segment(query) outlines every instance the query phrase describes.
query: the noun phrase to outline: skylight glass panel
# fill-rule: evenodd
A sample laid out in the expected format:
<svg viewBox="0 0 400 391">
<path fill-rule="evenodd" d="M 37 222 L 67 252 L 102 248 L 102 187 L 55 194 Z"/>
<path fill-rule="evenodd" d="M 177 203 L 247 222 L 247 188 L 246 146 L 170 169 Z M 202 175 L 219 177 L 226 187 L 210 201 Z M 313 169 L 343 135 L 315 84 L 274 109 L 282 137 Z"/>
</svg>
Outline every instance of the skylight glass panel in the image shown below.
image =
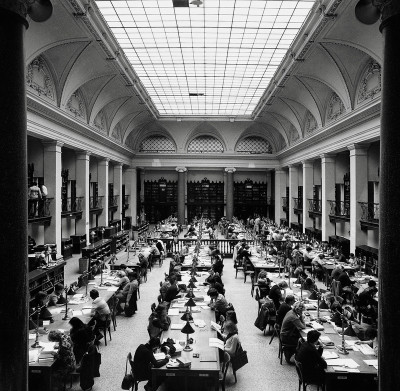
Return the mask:
<svg viewBox="0 0 400 391">
<path fill-rule="evenodd" d="M 199 7 L 194 6 L 174 8 L 172 0 L 96 0 L 96 4 L 158 110 L 161 116 L 208 115 L 251 115 L 259 100 L 272 78 L 313 5 L 316 0 L 203 0 L 203 4 Z"/>
</svg>

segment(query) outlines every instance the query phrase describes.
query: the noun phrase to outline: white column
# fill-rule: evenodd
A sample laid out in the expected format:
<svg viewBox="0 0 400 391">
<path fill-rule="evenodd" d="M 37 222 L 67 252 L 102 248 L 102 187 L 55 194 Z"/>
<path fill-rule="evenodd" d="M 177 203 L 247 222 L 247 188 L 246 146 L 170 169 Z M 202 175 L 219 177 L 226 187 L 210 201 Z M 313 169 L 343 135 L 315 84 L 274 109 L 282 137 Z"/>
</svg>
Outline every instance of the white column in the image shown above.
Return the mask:
<svg viewBox="0 0 400 391">
<path fill-rule="evenodd" d="M 50 203 L 50 215 L 52 216 L 50 224 L 44 227 L 44 243 L 53 243 L 57 244 L 57 251 L 59 255 L 61 252 L 61 238 L 62 240 L 61 223 L 62 218 L 61 215 L 61 196 L 62 180 L 61 176 L 62 164 L 62 149 L 63 143 L 58 141 L 42 142 L 44 149 L 44 153 L 43 157 L 44 167 L 44 183 L 48 190 L 47 198 L 54 198 Z"/>
<path fill-rule="evenodd" d="M 86 151 L 82 152 L 76 152 L 76 197 L 83 197 L 82 204 L 82 218 L 76 221 L 76 234 L 81 235 L 86 234 L 86 240 L 89 241 L 89 223 L 90 219 L 89 208 L 89 166 L 90 152 Z"/>
<path fill-rule="evenodd" d="M 328 200 L 335 200 L 335 185 L 336 181 L 335 176 L 335 155 L 321 154 L 321 169 L 322 197 L 321 201 L 322 211 L 321 221 L 322 237 L 322 241 L 329 241 L 329 236 L 334 235 L 334 224 L 330 222 L 329 216 L 330 210 L 330 205 Z"/>
<path fill-rule="evenodd" d="M 267 198 L 266 202 L 268 205 L 267 208 L 267 216 L 269 219 L 270 215 L 271 208 L 270 204 L 268 204 L 268 202 L 271 203 L 272 201 L 272 192 L 271 179 L 272 175 L 271 174 L 271 170 L 268 170 L 266 174 L 267 191 L 267 195 L 266 193 Z"/>
<path fill-rule="evenodd" d="M 122 187 L 123 177 L 122 172 L 123 164 L 121 163 L 116 163 L 113 168 L 113 172 L 114 196 L 119 196 L 117 202 L 118 207 L 115 213 L 115 215 L 116 219 L 120 220 L 119 230 L 120 229 L 122 228 L 122 210 L 123 206 L 122 193 Z"/>
<path fill-rule="evenodd" d="M 103 209 L 102 213 L 98 216 L 98 222 L 99 226 L 103 226 L 107 227 L 108 225 L 109 214 L 108 211 L 108 192 L 109 186 L 108 187 L 109 170 L 109 161 L 108 157 L 98 161 L 98 195 L 103 197 L 102 205 Z"/>
<path fill-rule="evenodd" d="M 289 169 L 289 220 L 288 224 L 290 228 L 290 226 L 292 222 L 297 223 L 298 221 L 297 215 L 294 212 L 294 202 L 293 198 L 297 198 L 298 196 L 298 170 L 296 166 L 290 164 Z"/>
<path fill-rule="evenodd" d="M 185 221 L 185 199 L 186 187 L 185 172 L 187 171 L 186 167 L 176 167 L 176 171 L 178 172 L 178 179 L 177 200 L 177 213 L 178 223 L 183 225 Z"/>
<path fill-rule="evenodd" d="M 305 228 L 313 228 L 313 220 L 309 216 L 308 209 L 308 200 L 313 198 L 313 160 L 302 161 L 303 169 L 303 233 L 305 232 Z"/>
<path fill-rule="evenodd" d="M 350 150 L 350 251 L 354 253 L 357 245 L 367 244 L 367 232 L 362 230 L 361 231 L 360 221 L 362 212 L 361 207 L 358 202 L 368 202 L 368 151 L 366 146 L 353 144 L 347 148 Z"/>
<path fill-rule="evenodd" d="M 285 219 L 286 215 L 282 208 L 283 206 L 282 197 L 286 197 L 286 171 L 280 169 L 276 169 L 275 172 L 275 223 L 280 224 L 281 219 Z"/>
<path fill-rule="evenodd" d="M 129 206 L 126 212 L 126 216 L 131 216 L 132 220 L 132 225 L 137 227 L 137 171 L 136 167 L 132 167 L 127 169 L 125 175 L 125 191 L 128 196 L 129 194 Z"/>
</svg>

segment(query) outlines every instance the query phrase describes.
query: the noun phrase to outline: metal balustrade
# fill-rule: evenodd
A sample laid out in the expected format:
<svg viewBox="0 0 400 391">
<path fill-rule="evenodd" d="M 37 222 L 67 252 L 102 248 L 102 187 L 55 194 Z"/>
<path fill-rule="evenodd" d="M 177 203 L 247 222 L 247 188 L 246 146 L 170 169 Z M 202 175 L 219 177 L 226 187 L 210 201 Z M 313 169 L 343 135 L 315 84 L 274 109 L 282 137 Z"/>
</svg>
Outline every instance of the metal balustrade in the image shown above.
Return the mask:
<svg viewBox="0 0 400 391">
<path fill-rule="evenodd" d="M 303 210 L 303 202 L 302 198 L 293 198 L 294 204 L 294 209 L 301 210 Z"/>
<path fill-rule="evenodd" d="M 76 198 L 68 197 L 70 198 L 62 199 L 62 213 L 69 213 L 82 212 L 83 208 L 83 198 L 85 197 L 74 197 Z"/>
<path fill-rule="evenodd" d="M 118 205 L 119 195 L 115 195 L 111 197 L 109 197 L 109 207 L 117 207 Z"/>
<path fill-rule="evenodd" d="M 308 199 L 309 207 L 308 211 L 310 212 L 317 213 L 322 213 L 322 204 L 321 200 L 315 199 Z"/>
<path fill-rule="evenodd" d="M 379 222 L 379 203 L 357 202 L 360 204 L 362 212 L 361 221 L 369 222 L 373 222 L 375 223 Z"/>
<path fill-rule="evenodd" d="M 42 218 L 51 216 L 50 210 L 50 206 L 54 198 L 43 198 L 45 199 L 35 200 L 29 200 L 28 205 L 28 213 L 29 219 Z"/>
<path fill-rule="evenodd" d="M 329 215 L 332 216 L 348 218 L 349 220 L 350 216 L 350 206 L 349 202 L 328 200 L 328 201 L 330 205 L 330 210 Z"/>
<path fill-rule="evenodd" d="M 91 196 L 89 201 L 90 203 L 90 209 L 102 209 L 103 207 L 103 200 L 104 196 L 99 196 L 95 197 Z"/>
</svg>

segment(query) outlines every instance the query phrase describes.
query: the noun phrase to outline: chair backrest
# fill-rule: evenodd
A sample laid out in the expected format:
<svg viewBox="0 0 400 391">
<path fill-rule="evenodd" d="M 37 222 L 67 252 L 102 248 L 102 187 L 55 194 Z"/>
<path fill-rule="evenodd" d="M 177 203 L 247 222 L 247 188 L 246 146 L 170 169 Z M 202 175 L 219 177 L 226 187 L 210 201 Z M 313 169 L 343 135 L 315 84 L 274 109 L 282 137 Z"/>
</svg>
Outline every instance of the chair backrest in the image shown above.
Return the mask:
<svg viewBox="0 0 400 391">
<path fill-rule="evenodd" d="M 299 380 L 302 384 L 304 381 L 303 377 L 303 373 L 302 364 L 298 361 L 295 358 L 294 362 L 295 361 L 296 372 L 297 372 L 299 379 Z"/>
</svg>

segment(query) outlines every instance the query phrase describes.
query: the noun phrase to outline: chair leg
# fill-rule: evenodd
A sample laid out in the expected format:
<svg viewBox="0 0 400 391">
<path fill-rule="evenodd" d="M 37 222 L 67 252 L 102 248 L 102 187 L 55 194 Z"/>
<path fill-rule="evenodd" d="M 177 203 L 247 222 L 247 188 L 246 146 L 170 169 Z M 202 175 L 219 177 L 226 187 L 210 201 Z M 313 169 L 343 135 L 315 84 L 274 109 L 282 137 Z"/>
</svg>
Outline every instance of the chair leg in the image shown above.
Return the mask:
<svg viewBox="0 0 400 391">
<path fill-rule="evenodd" d="M 111 324 L 108 328 L 109 335 L 110 339 L 110 342 L 112 340 L 111 335 Z"/>
<path fill-rule="evenodd" d="M 105 346 L 107 346 L 107 328 L 104 328 L 103 330 L 104 338 Z"/>
<path fill-rule="evenodd" d="M 237 267 L 236 269 L 235 280 L 237 277 L 238 271 Z"/>
</svg>

